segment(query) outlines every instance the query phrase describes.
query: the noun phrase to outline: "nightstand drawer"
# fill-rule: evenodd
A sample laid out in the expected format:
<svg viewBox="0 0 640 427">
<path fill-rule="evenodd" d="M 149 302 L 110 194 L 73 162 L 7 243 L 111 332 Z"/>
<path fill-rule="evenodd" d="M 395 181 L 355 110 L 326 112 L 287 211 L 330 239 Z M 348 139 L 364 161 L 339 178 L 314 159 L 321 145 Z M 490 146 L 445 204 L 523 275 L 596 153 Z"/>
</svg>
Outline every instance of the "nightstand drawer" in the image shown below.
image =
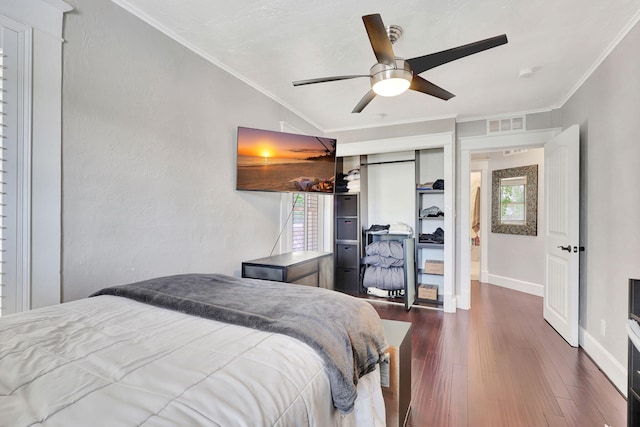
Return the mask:
<svg viewBox="0 0 640 427">
<path fill-rule="evenodd" d="M 285 281 L 285 269 L 279 267 L 267 266 L 243 265 L 242 270 L 242 277 L 276 281 L 283 282 Z"/>
</svg>

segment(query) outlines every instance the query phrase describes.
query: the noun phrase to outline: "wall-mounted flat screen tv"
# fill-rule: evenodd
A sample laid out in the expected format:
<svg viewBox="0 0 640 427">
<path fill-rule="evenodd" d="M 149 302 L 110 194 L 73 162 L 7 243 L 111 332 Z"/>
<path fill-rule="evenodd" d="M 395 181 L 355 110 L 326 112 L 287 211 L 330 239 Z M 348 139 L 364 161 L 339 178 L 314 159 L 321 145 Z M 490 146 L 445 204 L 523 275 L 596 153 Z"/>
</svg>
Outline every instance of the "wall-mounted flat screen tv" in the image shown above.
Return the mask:
<svg viewBox="0 0 640 427">
<path fill-rule="evenodd" d="M 287 133 L 243 127 L 238 127 L 237 138 L 237 170 L 236 189 L 255 191 L 333 193 L 335 177 L 335 162 L 336 140 L 328 138 Z"/>
</svg>

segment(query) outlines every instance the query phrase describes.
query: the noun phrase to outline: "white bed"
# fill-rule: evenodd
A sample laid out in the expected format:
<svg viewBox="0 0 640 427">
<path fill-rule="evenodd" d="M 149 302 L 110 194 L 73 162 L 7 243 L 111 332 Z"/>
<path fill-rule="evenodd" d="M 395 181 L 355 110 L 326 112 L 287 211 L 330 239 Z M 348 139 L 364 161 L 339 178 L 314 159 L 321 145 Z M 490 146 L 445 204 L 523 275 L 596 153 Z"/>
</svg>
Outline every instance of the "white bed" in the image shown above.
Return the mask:
<svg viewBox="0 0 640 427">
<path fill-rule="evenodd" d="M 47 426 L 264 426 L 384 426 L 385 414 L 378 369 L 360 378 L 355 409 L 351 414 L 342 414 L 333 407 L 328 379 L 322 360 L 311 347 L 293 338 L 193 316 L 110 295 L 109 294 L 0 318 L 0 425 L 15 426 L 42 425 Z"/>
</svg>

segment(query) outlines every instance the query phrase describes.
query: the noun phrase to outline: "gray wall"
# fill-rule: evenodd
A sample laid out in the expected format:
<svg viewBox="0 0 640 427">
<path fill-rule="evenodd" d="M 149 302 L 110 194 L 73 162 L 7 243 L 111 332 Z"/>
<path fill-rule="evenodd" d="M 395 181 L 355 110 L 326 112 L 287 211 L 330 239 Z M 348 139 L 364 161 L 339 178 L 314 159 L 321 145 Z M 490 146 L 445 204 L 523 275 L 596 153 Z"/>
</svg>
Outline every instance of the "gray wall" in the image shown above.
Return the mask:
<svg viewBox="0 0 640 427">
<path fill-rule="evenodd" d="M 239 275 L 241 261 L 268 255 L 279 231 L 280 194 L 235 192 L 236 127 L 243 126 L 279 130 L 279 121 L 285 121 L 305 132 L 320 134 L 317 130 L 274 101 L 196 55 L 108 0 L 71 0 L 74 11 L 66 16 L 64 25 L 63 70 L 63 216 L 62 294 L 65 301 L 81 298 L 106 285 L 123 283 L 160 275 L 193 272 L 216 272 Z"/>
<path fill-rule="evenodd" d="M 544 287 L 545 257 L 545 238 L 544 233 L 546 221 L 544 215 L 544 149 L 538 148 L 505 157 L 502 152 L 487 153 L 489 186 L 484 190 L 488 192 L 489 200 L 491 200 L 491 193 L 492 171 L 522 166 L 538 164 L 538 185 L 537 236 L 529 236 L 495 233 L 491 232 L 491 218 L 486 218 L 489 232 L 484 241 L 487 245 L 487 250 L 489 282 L 496 283 L 492 276 L 524 282 Z"/>
<path fill-rule="evenodd" d="M 562 108 L 562 125 L 566 128 L 573 124 L 580 124 L 581 138 L 581 242 L 587 249 L 582 255 L 581 272 L 581 326 L 625 367 L 627 358 L 627 340 L 625 332 L 625 321 L 628 311 L 628 278 L 640 278 L 640 201 L 638 186 L 640 182 L 640 122 L 637 117 L 640 106 L 640 59 L 638 48 L 640 44 L 640 25 L 636 25 L 600 66 Z M 600 334 L 601 320 L 606 321 L 606 335 Z"/>
</svg>

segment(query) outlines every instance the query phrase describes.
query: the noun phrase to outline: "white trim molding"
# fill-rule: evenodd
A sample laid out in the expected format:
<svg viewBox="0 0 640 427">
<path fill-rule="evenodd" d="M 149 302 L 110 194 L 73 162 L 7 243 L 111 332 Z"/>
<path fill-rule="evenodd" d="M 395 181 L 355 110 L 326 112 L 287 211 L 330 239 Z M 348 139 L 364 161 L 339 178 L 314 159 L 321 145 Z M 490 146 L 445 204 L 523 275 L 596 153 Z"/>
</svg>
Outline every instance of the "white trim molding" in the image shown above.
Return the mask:
<svg viewBox="0 0 640 427">
<path fill-rule="evenodd" d="M 459 139 L 460 155 L 459 171 L 458 178 L 460 182 L 460 206 L 459 211 L 461 228 L 458 234 L 458 245 L 460 249 L 460 255 L 456 286 L 459 291 L 458 298 L 458 308 L 465 309 L 471 309 L 470 290 L 470 273 L 471 259 L 469 245 L 471 235 L 469 227 L 464 225 L 470 223 L 470 212 L 471 206 L 470 201 L 471 193 L 469 177 L 472 169 L 471 156 L 472 152 L 495 151 L 512 148 L 526 148 L 539 147 L 560 133 L 561 129 L 554 128 L 542 130 L 500 135 L 488 135 L 469 137 L 463 137 Z M 491 275 L 481 273 L 481 281 L 490 280 Z M 484 235 L 487 235 L 488 230 L 483 229 Z M 526 286 L 525 288 L 534 289 L 530 287 Z M 487 239 L 484 239 L 486 245 Z"/>
<path fill-rule="evenodd" d="M 594 362 L 605 374 L 618 390 L 622 394 L 627 398 L 627 391 L 628 387 L 627 382 L 627 368 L 620 363 L 592 336 L 587 332 L 584 328 L 580 327 L 579 334 L 579 344 Z"/>
<path fill-rule="evenodd" d="M 443 132 L 445 133 L 425 134 L 412 136 L 373 140 L 343 143 L 338 142 L 335 156 L 342 157 L 397 152 L 434 148 L 442 147 L 448 144 L 452 144 L 453 136 L 453 132 Z"/>
<path fill-rule="evenodd" d="M 502 287 L 518 291 L 537 296 L 543 297 L 544 285 L 520 280 L 511 278 L 492 274 L 488 273 L 488 283 Z"/>
</svg>

